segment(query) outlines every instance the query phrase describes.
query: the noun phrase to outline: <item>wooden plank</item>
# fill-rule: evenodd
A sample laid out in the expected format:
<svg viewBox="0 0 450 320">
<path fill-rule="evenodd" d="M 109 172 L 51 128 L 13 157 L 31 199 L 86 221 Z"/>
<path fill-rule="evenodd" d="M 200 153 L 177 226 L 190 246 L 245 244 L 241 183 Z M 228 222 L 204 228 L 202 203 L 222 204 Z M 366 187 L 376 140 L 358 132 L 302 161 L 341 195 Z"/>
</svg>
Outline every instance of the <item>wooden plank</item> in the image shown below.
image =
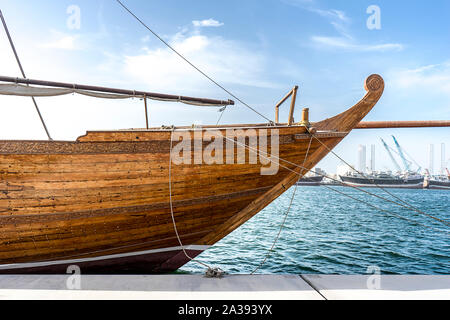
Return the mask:
<svg viewBox="0 0 450 320">
<path fill-rule="evenodd" d="M 144 250 L 178 245 L 173 227 L 169 205 L 169 183 L 168 174 L 171 131 L 166 130 L 131 131 L 112 131 L 90 132 L 76 142 L 36 142 L 0 141 L 0 264 L 63 259 L 69 257 L 94 257 L 109 253 L 129 253 L 139 249 Z M 310 141 L 312 145 L 304 167 L 312 168 L 353 129 L 371 109 L 382 95 L 384 84 L 380 76 L 370 76 L 366 82 L 368 92 L 364 98 L 351 109 L 335 117 L 312 124 L 318 131 L 312 141 L 304 126 L 276 126 L 280 133 L 279 157 L 290 161 L 282 163 L 277 175 L 265 176 L 260 175 L 261 161 L 256 164 L 172 165 L 171 171 L 173 208 L 178 228 L 186 244 L 213 244 L 240 226 L 279 196 L 297 181 L 300 171 L 293 163 L 302 164 Z M 255 124 L 253 135 L 270 128 Z M 196 128 L 186 128 L 193 138 Z M 218 128 L 225 135 L 227 127 Z M 204 148 L 208 143 L 201 142 Z"/>
</svg>

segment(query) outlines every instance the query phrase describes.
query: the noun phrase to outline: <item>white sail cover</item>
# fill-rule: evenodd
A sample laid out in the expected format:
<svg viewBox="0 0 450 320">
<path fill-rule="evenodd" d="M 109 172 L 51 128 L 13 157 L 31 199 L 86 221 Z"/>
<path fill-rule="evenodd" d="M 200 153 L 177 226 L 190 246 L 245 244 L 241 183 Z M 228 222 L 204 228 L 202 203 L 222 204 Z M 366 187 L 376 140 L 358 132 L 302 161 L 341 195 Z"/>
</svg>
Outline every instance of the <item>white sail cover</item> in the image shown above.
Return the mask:
<svg viewBox="0 0 450 320">
<path fill-rule="evenodd" d="M 66 95 L 75 93 L 96 98 L 111 99 L 120 99 L 141 98 L 145 97 L 142 95 L 133 95 L 105 93 L 83 90 L 67 88 L 61 88 L 39 87 L 16 84 L 0 84 L 0 95 L 7 95 L 27 97 L 52 97 Z M 179 102 L 186 104 L 200 106 L 212 106 L 216 107 L 221 106 L 216 104 L 209 104 L 184 100 L 180 97 L 179 99 L 165 99 L 145 96 L 148 99 L 160 101 Z"/>
</svg>

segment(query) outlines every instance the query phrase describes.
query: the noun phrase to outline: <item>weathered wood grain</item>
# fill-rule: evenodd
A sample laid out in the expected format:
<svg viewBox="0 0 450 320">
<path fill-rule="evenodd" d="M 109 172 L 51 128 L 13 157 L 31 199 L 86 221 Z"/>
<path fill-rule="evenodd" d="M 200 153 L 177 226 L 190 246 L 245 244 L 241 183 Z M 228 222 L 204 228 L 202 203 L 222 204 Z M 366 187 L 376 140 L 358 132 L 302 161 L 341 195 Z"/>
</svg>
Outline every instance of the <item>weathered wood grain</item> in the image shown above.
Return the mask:
<svg viewBox="0 0 450 320">
<path fill-rule="evenodd" d="M 75 141 L 0 141 L 0 265 L 95 257 L 179 246 L 172 223 L 169 201 L 169 166 L 171 130 L 163 129 L 89 132 Z M 255 165 L 248 162 L 251 153 L 246 151 L 246 164 L 171 164 L 172 197 L 175 220 L 184 245 L 212 245 L 243 224 L 294 184 L 302 172 L 293 164 L 303 164 L 310 140 L 311 146 L 305 165 L 309 169 L 313 167 L 352 130 L 371 109 L 382 95 L 384 84 L 380 76 L 373 75 L 366 80 L 367 94 L 357 105 L 336 117 L 312 124 L 318 131 L 313 139 L 304 126 L 286 126 L 244 125 L 198 128 L 177 128 L 185 131 L 193 138 L 201 131 L 216 129 L 226 136 L 227 130 L 249 128 L 257 134 L 262 130 L 278 129 L 280 134 L 279 157 L 288 161 L 281 163 L 276 175 L 262 176 L 260 158 Z M 159 270 L 157 265 L 149 266 L 149 270 Z M 210 142 L 200 142 L 204 149 Z M 237 162 L 236 147 L 233 161 Z M 163 256 L 168 259 L 175 254 Z M 226 153 L 222 157 L 226 163 Z"/>
</svg>

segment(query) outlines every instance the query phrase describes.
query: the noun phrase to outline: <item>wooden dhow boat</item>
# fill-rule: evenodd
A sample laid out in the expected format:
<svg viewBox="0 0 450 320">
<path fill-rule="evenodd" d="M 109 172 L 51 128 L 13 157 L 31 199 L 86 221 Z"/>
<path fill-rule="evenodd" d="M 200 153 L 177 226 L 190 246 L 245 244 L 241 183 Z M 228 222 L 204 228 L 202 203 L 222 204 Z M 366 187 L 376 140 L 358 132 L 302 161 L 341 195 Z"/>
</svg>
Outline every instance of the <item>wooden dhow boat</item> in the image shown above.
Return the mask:
<svg viewBox="0 0 450 320">
<path fill-rule="evenodd" d="M 202 128 L 188 127 L 153 128 L 136 130 L 92 131 L 74 141 L 0 141 L 0 273 L 21 274 L 27 273 L 44 274 L 66 273 L 68 266 L 78 265 L 83 274 L 104 273 L 163 273 L 178 269 L 190 260 L 187 256 L 195 257 L 246 222 L 298 181 L 300 177 L 320 161 L 359 124 L 379 100 L 384 90 L 384 80 L 378 75 L 370 75 L 365 82 L 366 95 L 352 108 L 332 118 L 309 124 L 306 109 L 301 124 L 293 120 L 295 100 L 292 104 L 288 123 L 283 124 L 276 122 L 268 124 L 206 126 Z M 175 133 L 191 140 L 192 151 L 198 145 L 204 153 L 213 139 L 205 138 L 211 131 L 220 132 L 224 137 L 230 130 L 234 133 L 232 163 L 225 153 L 211 152 L 216 161 L 209 163 L 198 162 L 198 152 L 194 151 L 177 163 L 171 161 L 173 154 L 182 155 L 175 149 L 181 137 L 174 139 Z M 271 174 L 264 174 L 261 170 L 270 166 L 264 157 L 258 157 L 256 162 L 251 163 L 251 142 L 260 140 L 267 133 L 266 140 L 270 140 L 274 134 L 278 134 L 277 156 L 279 169 Z M 51 86 L 55 84 L 24 79 L 9 79 L 10 82 Z M 233 101 L 207 101 L 193 98 L 186 102 L 225 105 Z M 73 86 L 73 90 L 101 91 L 98 87 Z M 244 163 L 237 160 L 238 147 L 246 151 Z M 183 100 L 185 98 L 160 95 L 161 99 Z M 274 146 L 270 145 L 265 151 L 270 156 Z M 284 101 L 297 92 L 295 87 Z M 220 142 L 225 149 L 229 139 Z M 255 151 L 260 152 L 258 143 Z"/>
</svg>

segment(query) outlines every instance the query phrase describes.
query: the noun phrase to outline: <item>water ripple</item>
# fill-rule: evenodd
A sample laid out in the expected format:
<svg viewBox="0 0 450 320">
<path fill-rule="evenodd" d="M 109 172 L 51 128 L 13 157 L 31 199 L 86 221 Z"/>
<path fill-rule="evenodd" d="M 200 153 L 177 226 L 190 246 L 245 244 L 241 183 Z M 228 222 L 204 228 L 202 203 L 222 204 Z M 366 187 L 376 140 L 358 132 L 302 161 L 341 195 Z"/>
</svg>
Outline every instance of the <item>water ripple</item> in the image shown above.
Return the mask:
<svg viewBox="0 0 450 320">
<path fill-rule="evenodd" d="M 268 274 L 297 274 L 301 273 L 318 274 L 361 274 L 366 272 L 369 266 L 378 266 L 384 274 L 450 274 L 450 234 L 423 227 L 425 225 L 449 231 L 448 228 L 425 216 L 349 188 L 338 188 L 342 191 L 369 202 L 374 205 L 416 222 L 412 223 L 384 213 L 322 187 L 299 187 L 284 229 L 274 251 L 258 272 Z M 293 189 L 291 189 L 245 224 L 198 257 L 198 259 L 210 265 L 219 266 L 230 274 L 248 273 L 254 270 L 264 258 L 272 244 L 289 204 Z M 450 221 L 450 192 L 443 190 L 399 190 L 389 191 L 417 208 L 441 219 Z M 204 273 L 203 267 L 192 262 L 185 265 L 179 272 Z M 372 189 L 373 192 L 388 198 L 382 191 Z"/>
</svg>

